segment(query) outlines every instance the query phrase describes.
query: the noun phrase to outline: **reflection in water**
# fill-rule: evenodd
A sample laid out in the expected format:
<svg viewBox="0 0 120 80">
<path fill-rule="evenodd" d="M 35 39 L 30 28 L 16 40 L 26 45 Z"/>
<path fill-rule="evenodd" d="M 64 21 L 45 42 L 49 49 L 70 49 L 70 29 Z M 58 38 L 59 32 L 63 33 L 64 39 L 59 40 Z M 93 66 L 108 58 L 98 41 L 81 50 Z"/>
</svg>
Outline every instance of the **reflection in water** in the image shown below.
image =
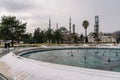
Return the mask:
<svg viewBox="0 0 120 80">
<path fill-rule="evenodd" d="M 120 72 L 120 59 L 119 54 L 120 56 L 120 50 L 108 50 L 110 49 L 106 50 L 90 49 L 84 50 L 86 49 L 75 49 L 71 50 L 72 49 L 68 50 L 61 50 L 45 51 L 39 52 L 27 54 L 24 54 L 23 57 L 25 57 L 37 60 L 48 62 L 60 64 L 75 66 L 80 67 L 90 68 L 97 69 L 105 70 L 118 71 Z"/>
</svg>

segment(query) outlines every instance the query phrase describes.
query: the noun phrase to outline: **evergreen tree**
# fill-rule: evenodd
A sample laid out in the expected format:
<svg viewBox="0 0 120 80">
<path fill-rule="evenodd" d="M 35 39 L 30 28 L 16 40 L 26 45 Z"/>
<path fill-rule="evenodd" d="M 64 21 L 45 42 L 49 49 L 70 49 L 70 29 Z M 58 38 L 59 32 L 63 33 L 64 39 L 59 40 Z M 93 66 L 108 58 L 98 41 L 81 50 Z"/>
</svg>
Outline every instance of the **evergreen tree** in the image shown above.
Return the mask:
<svg viewBox="0 0 120 80">
<path fill-rule="evenodd" d="M 50 28 L 49 27 L 45 33 L 46 35 L 46 39 L 47 39 L 49 44 L 52 42 L 53 38 L 53 30 Z"/>
<path fill-rule="evenodd" d="M 40 43 L 40 28 L 36 28 L 38 29 L 35 29 L 33 37 L 33 42 L 36 43 Z"/>
<path fill-rule="evenodd" d="M 56 43 L 61 43 L 62 41 L 62 32 L 61 34 L 60 30 L 55 30 L 54 33 L 54 39 Z"/>
<path fill-rule="evenodd" d="M 34 43 L 44 43 L 48 40 L 46 39 L 45 38 L 45 33 L 42 29 L 41 31 L 40 28 L 36 28 L 38 29 L 35 29 L 32 41 Z"/>
<path fill-rule="evenodd" d="M 28 44 L 32 43 L 32 34 L 31 33 L 27 33 L 23 35 L 22 40 L 24 43 L 28 43 Z"/>
<path fill-rule="evenodd" d="M 22 37 L 24 34 L 26 30 L 26 23 L 23 23 L 20 21 L 14 16 L 2 16 L 1 19 L 2 17 L 1 22 L 0 30 L 1 38 L 1 39 L 5 41 L 10 40 L 12 40 L 12 47 L 15 40 L 18 41 L 19 44 L 19 42 L 22 38 Z"/>
</svg>

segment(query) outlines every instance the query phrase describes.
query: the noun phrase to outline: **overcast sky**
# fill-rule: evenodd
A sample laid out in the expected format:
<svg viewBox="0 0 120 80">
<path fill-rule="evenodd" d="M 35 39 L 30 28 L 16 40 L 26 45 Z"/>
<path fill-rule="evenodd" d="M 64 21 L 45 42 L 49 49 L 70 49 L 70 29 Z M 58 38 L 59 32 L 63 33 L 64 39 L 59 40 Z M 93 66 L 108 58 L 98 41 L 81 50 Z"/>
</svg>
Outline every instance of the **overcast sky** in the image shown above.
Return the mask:
<svg viewBox="0 0 120 80">
<path fill-rule="evenodd" d="M 56 24 L 58 21 L 59 27 L 65 26 L 68 30 L 69 28 L 69 18 L 71 15 L 72 21 L 72 23 L 76 25 L 76 32 L 79 33 L 83 33 L 84 31 L 83 26 L 82 28 L 82 23 L 84 20 L 88 20 L 90 25 L 88 28 L 88 32 L 90 32 L 94 30 L 94 18 L 97 14 L 99 16 L 100 20 L 100 31 L 105 32 L 113 32 L 117 30 L 120 30 L 120 0 L 0 0 L 0 16 L 7 15 L 12 15 L 17 16 L 17 18 L 24 22 L 27 22 L 27 31 L 29 32 L 33 32 L 35 28 L 40 27 L 38 28 L 45 29 L 48 27 L 48 21 L 49 17 L 51 18 L 52 26 L 52 28 L 56 29 Z"/>
</svg>

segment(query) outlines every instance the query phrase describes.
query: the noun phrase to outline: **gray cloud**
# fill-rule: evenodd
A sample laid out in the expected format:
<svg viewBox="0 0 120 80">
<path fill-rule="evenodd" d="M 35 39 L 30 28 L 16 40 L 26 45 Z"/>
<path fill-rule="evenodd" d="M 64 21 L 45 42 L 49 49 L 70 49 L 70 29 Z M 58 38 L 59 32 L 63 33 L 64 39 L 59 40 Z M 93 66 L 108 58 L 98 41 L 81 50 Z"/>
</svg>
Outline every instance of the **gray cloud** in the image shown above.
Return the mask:
<svg viewBox="0 0 120 80">
<path fill-rule="evenodd" d="M 9 11 L 17 11 L 25 9 L 29 9 L 32 5 L 28 4 L 25 3 L 27 2 L 20 2 L 16 0 L 10 0 L 12 1 L 8 0 L 1 0 L 0 2 L 0 6 L 4 8 Z"/>
<path fill-rule="evenodd" d="M 35 4 L 33 4 L 35 3 L 30 0 L 0 0 L 0 7 L 5 9 L 9 11 L 14 11 L 12 12 L 16 11 L 14 12 L 20 11 L 22 11 L 33 10 L 31 9 L 35 10 L 33 9 L 38 8 Z M 42 10 L 42 6 L 39 5 L 40 10 L 41 8 Z"/>
<path fill-rule="evenodd" d="M 72 23 L 76 24 L 76 31 L 79 33 L 83 33 L 84 31 L 84 30 L 81 24 L 83 20 L 87 20 L 90 22 L 90 26 L 88 28 L 88 32 L 93 31 L 94 25 L 94 17 L 95 15 L 99 15 L 100 17 L 100 30 L 103 31 L 109 32 L 117 30 L 119 30 L 120 22 L 119 24 L 120 18 L 120 8 L 119 10 L 120 4 L 120 0 L 83 0 L 0 0 L 0 15 L 14 15 L 18 17 L 22 20 L 27 22 L 28 23 L 28 27 L 27 25 L 29 31 L 33 30 L 35 27 L 33 26 L 39 26 L 37 27 L 44 28 L 41 26 L 45 26 L 48 27 L 48 18 L 51 17 L 52 19 L 52 27 L 55 28 L 55 25 L 57 21 L 59 24 L 59 26 L 65 26 L 67 29 L 69 26 L 69 22 L 68 22 L 70 15 L 72 18 Z"/>
</svg>

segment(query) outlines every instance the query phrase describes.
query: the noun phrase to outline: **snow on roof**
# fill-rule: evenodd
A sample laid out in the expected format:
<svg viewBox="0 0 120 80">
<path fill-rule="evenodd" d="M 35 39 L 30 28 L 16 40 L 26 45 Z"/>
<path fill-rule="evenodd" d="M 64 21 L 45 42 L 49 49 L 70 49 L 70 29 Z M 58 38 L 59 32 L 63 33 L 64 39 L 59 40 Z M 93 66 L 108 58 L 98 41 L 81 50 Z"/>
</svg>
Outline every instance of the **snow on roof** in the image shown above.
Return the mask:
<svg viewBox="0 0 120 80">
<path fill-rule="evenodd" d="M 17 56 L 11 52 L 11 53 L 8 54 L 0 58 L 0 73 L 5 74 L 10 77 L 14 79 L 15 80 L 120 80 L 120 73 L 107 71 L 96 70 L 92 69 L 87 69 L 83 68 L 73 67 L 62 65 L 55 64 L 49 63 L 38 61 L 33 60 L 20 57 L 21 56 Z"/>
</svg>

